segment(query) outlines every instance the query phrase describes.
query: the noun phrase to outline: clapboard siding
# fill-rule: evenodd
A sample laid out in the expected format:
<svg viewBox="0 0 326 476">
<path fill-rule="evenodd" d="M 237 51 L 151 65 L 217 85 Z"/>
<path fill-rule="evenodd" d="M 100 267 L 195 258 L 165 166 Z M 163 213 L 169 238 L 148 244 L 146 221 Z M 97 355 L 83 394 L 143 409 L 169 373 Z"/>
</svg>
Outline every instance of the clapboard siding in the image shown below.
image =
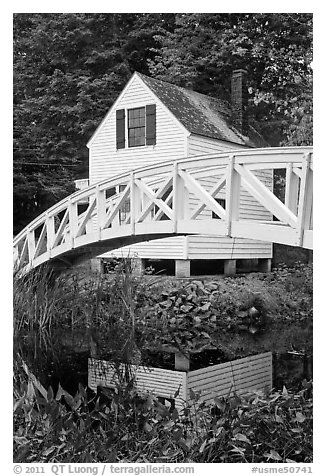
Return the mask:
<svg viewBox="0 0 326 476">
<path fill-rule="evenodd" d="M 99 128 L 89 146 L 90 150 L 90 184 L 94 183 L 114 175 L 143 166 L 168 160 L 180 158 L 186 156 L 186 145 L 187 133 L 177 120 L 166 109 L 156 97 L 138 77 L 134 76 L 124 91 L 124 93 L 120 96 Z M 120 149 L 116 150 L 116 138 L 115 111 L 118 109 L 128 109 L 136 107 L 140 107 L 156 103 L 156 145 Z"/>
<path fill-rule="evenodd" d="M 152 392 L 154 395 L 173 399 L 175 394 L 179 393 L 175 399 L 176 407 L 181 408 L 186 400 L 190 397 L 190 389 L 195 392 L 200 392 L 201 399 L 208 402 L 217 396 L 227 396 L 247 394 L 256 391 L 272 390 L 272 352 L 265 353 L 241 359 L 188 372 L 183 372 L 151 367 L 131 366 L 135 379 L 137 389 L 142 392 Z M 116 373 L 111 362 L 90 358 L 88 362 L 88 386 L 96 392 L 97 386 L 110 387 L 115 387 L 118 381 Z"/>
<path fill-rule="evenodd" d="M 246 147 L 234 143 L 221 141 L 193 134 L 191 134 L 188 140 L 188 155 L 194 156 L 199 155 L 207 154 L 217 152 L 222 152 L 230 150 L 247 148 Z"/>
<path fill-rule="evenodd" d="M 247 376 L 242 379 L 229 380 L 221 383 L 217 380 L 205 386 L 189 384 L 189 389 L 191 388 L 195 392 L 200 392 L 201 397 L 204 401 L 211 400 L 217 396 L 221 397 L 224 396 L 237 394 L 239 395 L 252 392 L 253 390 L 260 391 L 269 390 L 271 389 L 270 380 L 270 372 L 266 371 L 265 373 L 257 372 L 255 377 Z"/>
<path fill-rule="evenodd" d="M 181 236 L 179 237 L 174 237 L 163 239 L 153 240 L 150 242 L 144 242 L 127 247 L 120 248 L 104 254 L 100 256 L 104 258 L 114 257 L 118 258 L 123 257 L 135 257 L 148 259 L 152 258 L 159 259 L 186 259 L 186 237 Z"/>
<path fill-rule="evenodd" d="M 270 377 L 270 370 L 265 364 L 260 368 L 250 368 L 247 372 L 239 371 L 238 373 L 234 370 L 232 373 L 232 378 L 230 381 L 230 370 L 222 376 L 218 376 L 218 385 L 219 391 L 228 391 L 232 386 L 233 392 L 240 388 L 244 388 L 249 385 L 253 385 L 254 383 L 263 381 L 265 386 L 267 381 L 269 381 Z M 208 394 L 211 390 L 213 385 L 215 387 L 217 380 L 216 374 L 210 378 L 206 380 L 204 379 L 199 382 L 192 380 L 188 378 L 188 382 L 191 388 L 195 391 L 199 390 Z M 204 373 L 203 377 L 205 378 L 206 372 L 202 372 Z"/>
<path fill-rule="evenodd" d="M 193 388 L 192 390 L 196 392 L 200 390 L 201 399 L 206 402 L 210 402 L 216 397 L 223 397 L 232 396 L 236 394 L 240 396 L 245 394 L 247 395 L 253 393 L 257 391 L 266 391 L 270 390 L 269 378 L 264 379 L 260 379 L 255 381 L 247 381 L 246 383 L 237 385 L 236 387 L 231 384 L 228 385 L 223 388 L 222 387 L 217 389 L 204 391 L 204 390 L 197 389 Z"/>
<path fill-rule="evenodd" d="M 217 237 L 199 235 L 197 236 L 188 236 L 188 259 L 225 259 L 268 258 L 272 257 L 272 244 L 264 242 L 237 238 Z"/>
<path fill-rule="evenodd" d="M 175 399 L 176 407 L 181 407 L 186 397 L 186 373 L 183 372 L 151 367 L 141 367 L 131 366 L 135 374 L 135 380 L 137 389 L 143 392 L 153 392 L 155 396 L 159 396 L 173 399 L 179 389 L 179 394 Z M 117 377 L 114 368 L 111 363 L 106 361 L 90 358 L 88 361 L 88 386 L 95 391 L 99 385 L 105 387 L 111 387 L 116 385 Z"/>
<path fill-rule="evenodd" d="M 195 392 L 201 392 L 201 398 L 205 401 L 209 401 L 218 396 L 224 396 L 231 395 L 235 393 L 239 395 L 252 392 L 254 390 L 270 390 L 272 386 L 272 353 L 266 353 L 244 358 L 194 371 L 189 372 L 187 381 L 188 387 L 188 393 L 191 389 Z"/>
</svg>

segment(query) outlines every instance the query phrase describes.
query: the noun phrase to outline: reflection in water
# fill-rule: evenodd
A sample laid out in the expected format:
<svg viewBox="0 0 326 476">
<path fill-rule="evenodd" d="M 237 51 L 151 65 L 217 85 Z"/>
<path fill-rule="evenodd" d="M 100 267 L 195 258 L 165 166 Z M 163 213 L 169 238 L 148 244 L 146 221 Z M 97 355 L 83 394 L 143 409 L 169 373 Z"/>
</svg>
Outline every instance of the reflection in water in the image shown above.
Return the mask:
<svg viewBox="0 0 326 476">
<path fill-rule="evenodd" d="M 72 395 L 78 390 L 78 383 L 87 386 L 88 362 L 88 357 L 95 357 L 105 360 L 110 360 L 116 354 L 115 344 L 116 340 L 104 332 L 100 334 L 90 329 L 69 329 L 65 328 L 48 332 L 43 330 L 42 332 L 32 331 L 18 334 L 14 340 L 14 357 L 18 361 L 23 360 L 46 390 L 51 385 L 55 393 L 59 384 Z M 282 388 L 284 384 L 290 386 L 303 378 L 312 379 L 312 359 L 304 355 L 294 356 L 284 352 L 283 354 L 274 354 L 273 362 L 274 388 Z M 142 364 L 174 370 L 174 354 L 170 352 L 155 351 L 143 348 L 141 360 Z M 190 356 L 190 369 L 193 370 L 228 361 L 220 350 L 206 350 Z"/>
</svg>

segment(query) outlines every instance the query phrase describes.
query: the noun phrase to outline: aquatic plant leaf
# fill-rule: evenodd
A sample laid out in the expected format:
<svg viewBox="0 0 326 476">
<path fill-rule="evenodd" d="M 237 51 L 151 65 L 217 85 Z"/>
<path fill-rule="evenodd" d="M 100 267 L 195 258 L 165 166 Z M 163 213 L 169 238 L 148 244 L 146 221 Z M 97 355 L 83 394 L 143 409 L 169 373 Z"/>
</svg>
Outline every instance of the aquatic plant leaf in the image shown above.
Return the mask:
<svg viewBox="0 0 326 476">
<path fill-rule="evenodd" d="M 199 449 L 199 452 L 202 453 L 206 445 L 207 441 L 206 438 L 201 445 Z"/>
<path fill-rule="evenodd" d="M 62 396 L 64 396 L 66 392 L 65 391 L 62 387 L 60 383 L 59 383 L 57 392 L 56 396 L 56 400 L 58 401 L 60 400 Z"/>
<path fill-rule="evenodd" d="M 237 433 L 234 437 L 233 439 L 237 441 L 241 441 L 247 443 L 251 445 L 251 441 L 244 435 L 240 433 Z"/>
<path fill-rule="evenodd" d="M 300 423 L 303 423 L 306 419 L 304 415 L 300 412 L 297 412 L 296 415 L 296 421 Z"/>
<path fill-rule="evenodd" d="M 47 394 L 47 399 L 49 402 L 53 400 L 54 398 L 54 393 L 51 385 L 48 389 Z"/>
<path fill-rule="evenodd" d="M 264 457 L 266 457 L 266 458 L 278 461 L 282 461 L 282 459 L 278 452 L 274 451 L 276 450 L 271 449 L 269 453 L 264 453 Z"/>
<path fill-rule="evenodd" d="M 190 451 L 190 447 L 187 444 L 185 439 L 184 438 L 180 438 L 178 441 L 179 446 L 185 451 L 188 452 Z"/>
</svg>

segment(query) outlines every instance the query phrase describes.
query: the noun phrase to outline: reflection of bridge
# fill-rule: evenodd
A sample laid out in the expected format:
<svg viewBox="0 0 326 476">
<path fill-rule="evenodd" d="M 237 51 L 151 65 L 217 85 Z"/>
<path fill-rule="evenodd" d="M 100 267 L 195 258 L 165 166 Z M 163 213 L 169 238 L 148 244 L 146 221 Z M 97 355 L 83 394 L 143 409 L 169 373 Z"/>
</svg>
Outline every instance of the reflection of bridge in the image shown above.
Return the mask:
<svg viewBox="0 0 326 476">
<path fill-rule="evenodd" d="M 139 242 L 176 235 L 199 234 L 234 237 L 269 241 L 312 249 L 312 154 L 312 147 L 289 147 L 285 148 L 249 149 L 166 162 L 119 175 L 101 182 L 71 195 L 49 209 L 33 221 L 14 238 L 15 264 L 28 270 L 48 261 L 61 260 L 72 263 L 86 255 L 90 257 L 123 246 Z M 241 218 L 239 213 L 240 189 L 252 195 L 256 201 L 274 216 L 274 222 Z M 264 184 L 258 177 L 261 171 L 270 170 L 285 169 L 285 198 L 282 202 Z M 217 177 L 214 185 L 209 191 L 199 182 L 203 177 Z M 225 208 L 214 199 L 221 190 L 225 190 Z M 208 218 L 202 212 L 208 209 L 221 219 Z M 190 196 L 195 197 L 196 201 L 189 201 Z"/>
</svg>

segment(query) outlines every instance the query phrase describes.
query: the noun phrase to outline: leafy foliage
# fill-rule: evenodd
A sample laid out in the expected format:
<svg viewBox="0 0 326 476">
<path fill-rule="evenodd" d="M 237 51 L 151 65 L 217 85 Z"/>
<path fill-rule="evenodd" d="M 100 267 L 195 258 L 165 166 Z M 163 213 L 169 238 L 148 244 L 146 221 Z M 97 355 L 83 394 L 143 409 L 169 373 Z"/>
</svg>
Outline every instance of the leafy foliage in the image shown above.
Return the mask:
<svg viewBox="0 0 326 476">
<path fill-rule="evenodd" d="M 151 73 L 157 77 L 213 96 L 218 95 L 229 99 L 230 91 L 229 80 L 232 70 L 240 68 L 247 69 L 250 98 L 250 111 L 270 145 L 286 144 L 293 145 L 312 145 L 312 14 L 210 14 L 194 13 L 192 14 L 177 14 L 173 32 L 162 32 L 157 36 L 161 46 L 156 51 L 155 60 L 149 60 Z"/>
<path fill-rule="evenodd" d="M 194 281 L 182 286 L 172 281 L 170 290 L 164 282 L 164 290 L 146 291 L 146 298 L 139 296 L 139 316 L 137 323 L 141 332 L 147 334 L 154 347 L 164 343 L 173 345 L 189 353 L 215 348 L 220 349 L 228 360 L 257 352 L 271 350 L 275 352 L 291 350 L 291 344 L 295 347 L 311 353 L 312 319 L 312 267 L 299 264 L 291 269 L 285 267 L 274 270 L 272 274 L 231 277 L 216 280 Z"/>
<path fill-rule="evenodd" d="M 312 462 L 312 411 L 311 384 L 305 383 L 300 393 L 292 394 L 286 390 L 266 396 L 259 394 L 247 398 L 217 399 L 210 406 L 200 401 L 200 396 L 192 393 L 190 402 L 179 410 L 167 408 L 151 395 L 139 395 L 131 388 L 123 394 L 118 390 L 105 398 L 94 396 L 89 399 L 82 385 L 74 397 L 60 387 L 55 395 L 50 387 L 46 396 L 41 396 L 30 382 L 18 378 L 16 373 L 14 411 L 14 462 L 71 462 L 76 463 L 99 462 L 306 462 Z"/>
</svg>

